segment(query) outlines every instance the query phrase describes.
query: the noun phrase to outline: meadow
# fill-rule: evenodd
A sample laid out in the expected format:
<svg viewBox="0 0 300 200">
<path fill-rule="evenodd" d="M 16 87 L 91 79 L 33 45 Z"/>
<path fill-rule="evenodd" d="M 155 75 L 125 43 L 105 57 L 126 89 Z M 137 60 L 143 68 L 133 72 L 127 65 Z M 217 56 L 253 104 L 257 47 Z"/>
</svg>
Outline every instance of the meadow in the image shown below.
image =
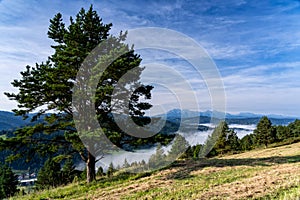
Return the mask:
<svg viewBox="0 0 300 200">
<path fill-rule="evenodd" d="M 48 190 L 41 191 L 27 196 L 17 196 L 11 199 L 118 199 L 290 199 L 292 200 L 300 198 L 300 142 L 293 144 L 254 150 L 239 154 L 222 156 L 209 159 L 187 160 L 178 160 L 170 166 L 164 168 L 153 172 L 147 172 L 136 174 L 132 174 L 120 171 L 116 172 L 112 177 L 98 177 L 96 181 L 90 184 L 74 180 L 72 184 Z"/>
</svg>

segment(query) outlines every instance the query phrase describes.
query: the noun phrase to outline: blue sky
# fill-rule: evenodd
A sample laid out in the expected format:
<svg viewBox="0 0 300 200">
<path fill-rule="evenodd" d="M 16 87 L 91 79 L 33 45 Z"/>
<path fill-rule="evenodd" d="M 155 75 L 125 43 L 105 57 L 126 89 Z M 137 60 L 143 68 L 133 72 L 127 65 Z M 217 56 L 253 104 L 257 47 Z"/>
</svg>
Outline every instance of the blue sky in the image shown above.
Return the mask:
<svg viewBox="0 0 300 200">
<path fill-rule="evenodd" d="M 90 1 L 86 0 L 70 1 L 63 1 L 55 0 L 50 2 L 43 0 L 39 1 L 29 0 L 0 0 L 0 7 L 0 92 L 0 110 L 11 110 L 16 104 L 8 99 L 3 95 L 3 91 L 17 91 L 9 85 L 12 80 L 20 77 L 19 72 L 23 70 L 26 65 L 33 65 L 47 59 L 52 52 L 50 46 L 52 41 L 47 38 L 47 30 L 50 20 L 57 12 L 61 12 L 65 20 L 74 15 L 83 7 L 87 9 L 91 3 L 105 23 L 113 23 L 112 33 L 116 34 L 121 30 L 144 27 L 158 27 L 171 29 L 183 33 L 198 42 L 207 52 L 215 62 L 221 74 L 226 94 L 227 111 L 235 113 L 247 111 L 266 114 L 271 113 L 296 116 L 300 116 L 300 23 L 300 1 L 279 1 L 273 0 L 265 1 L 253 0 L 179 1 Z M 179 68 L 188 76 L 188 70 L 183 61 L 169 60 L 167 63 Z M 207 99 L 205 90 L 203 93 L 199 92 L 200 98 Z M 196 84 L 202 82 L 195 79 L 191 74 L 192 80 Z"/>
</svg>

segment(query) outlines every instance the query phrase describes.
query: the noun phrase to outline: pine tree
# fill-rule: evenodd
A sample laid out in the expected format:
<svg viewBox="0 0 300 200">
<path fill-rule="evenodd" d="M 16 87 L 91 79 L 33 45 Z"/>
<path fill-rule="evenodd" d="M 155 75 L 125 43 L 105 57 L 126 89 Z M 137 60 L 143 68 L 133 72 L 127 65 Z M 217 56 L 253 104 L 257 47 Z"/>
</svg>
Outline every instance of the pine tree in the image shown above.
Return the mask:
<svg viewBox="0 0 300 200">
<path fill-rule="evenodd" d="M 232 151 L 236 151 L 240 150 L 240 141 L 236 133 L 232 130 L 230 130 L 228 125 L 225 121 L 221 121 L 218 125 L 214 130 L 212 134 L 208 136 L 208 138 L 205 143 L 202 147 L 200 151 L 199 155 L 200 159 L 202 157 L 208 156 L 206 157 L 212 157 L 221 154 L 227 153 Z"/>
<path fill-rule="evenodd" d="M 36 183 L 37 188 L 42 189 L 47 189 L 56 187 L 62 184 L 61 175 L 61 169 L 60 164 L 56 162 L 51 158 L 49 158 L 45 163 L 43 167 L 39 170 Z"/>
<path fill-rule="evenodd" d="M 292 126 L 288 125 L 290 126 L 277 125 L 279 126 L 275 126 L 274 128 L 276 131 L 276 138 L 278 141 L 282 141 L 291 137 L 292 137 L 292 132 L 290 128 Z"/>
<path fill-rule="evenodd" d="M 241 150 L 245 151 L 253 149 L 255 146 L 255 136 L 252 134 L 250 134 L 245 136 L 240 140 L 240 144 Z"/>
<path fill-rule="evenodd" d="M 218 139 L 221 132 L 217 126 L 212 133 L 213 134 L 208 135 L 208 136 L 204 144 L 199 152 L 199 153 L 198 157 L 201 158 L 212 156 L 218 155 L 214 147 Z"/>
<path fill-rule="evenodd" d="M 276 139 L 276 134 L 275 130 L 272 126 L 272 124 L 268 117 L 265 116 L 261 118 L 257 125 L 257 127 L 254 131 L 254 132 L 258 145 L 263 144 L 267 147 L 267 145 L 275 141 Z"/>
<path fill-rule="evenodd" d="M 294 138 L 296 137 L 300 137 L 300 120 L 298 119 L 288 125 L 288 127 L 290 130 L 289 134 L 285 137 L 287 138 L 291 138 L 294 137 Z"/>
<path fill-rule="evenodd" d="M 227 140 L 226 142 L 229 150 L 228 151 L 234 152 L 234 151 L 236 152 L 240 150 L 240 139 L 238 137 L 236 132 L 233 131 L 235 130 L 230 130 L 227 135 Z"/>
<path fill-rule="evenodd" d="M 107 176 L 110 177 L 112 176 L 115 171 L 115 169 L 113 163 L 111 162 L 108 168 L 107 172 Z"/>
<path fill-rule="evenodd" d="M 127 168 L 131 166 L 130 165 L 125 157 L 124 161 L 123 168 Z"/>
<path fill-rule="evenodd" d="M 95 175 L 99 176 L 103 176 L 104 175 L 104 171 L 102 167 L 100 166 L 98 169 L 97 174 Z"/>
<path fill-rule="evenodd" d="M 62 183 L 67 184 L 67 183 L 71 183 L 73 180 L 75 176 L 75 167 L 74 163 L 72 159 L 67 159 L 64 164 L 61 171 L 62 179 Z"/>
<path fill-rule="evenodd" d="M 11 197 L 18 192 L 17 186 L 18 184 L 17 174 L 16 176 L 12 171 L 11 168 L 6 165 L 2 165 L 1 163 L 0 170 L 0 199 Z"/>
<path fill-rule="evenodd" d="M 150 156 L 148 164 L 150 168 L 157 168 L 161 167 L 165 164 L 166 160 L 166 154 L 165 156 L 164 151 L 161 144 L 159 143 L 156 148 L 156 150 L 155 154 L 154 154 Z"/>
<path fill-rule="evenodd" d="M 199 156 L 199 154 L 203 145 L 199 144 L 195 145 L 197 146 L 193 146 L 192 150 L 193 149 L 192 153 L 193 151 L 192 157 L 194 158 L 198 158 Z"/>
<path fill-rule="evenodd" d="M 227 141 L 227 137 L 229 130 L 228 124 L 224 121 L 220 123 L 216 128 L 220 133 L 219 132 L 219 136 L 214 146 L 214 148 L 218 154 L 222 154 L 226 152 L 227 151 L 226 149 Z"/>
<path fill-rule="evenodd" d="M 174 143 L 173 143 L 171 148 L 169 152 L 168 153 L 168 158 L 172 161 L 178 158 L 183 154 L 184 154 L 187 149 L 189 146 L 189 144 L 183 136 L 179 135 L 177 135 L 174 140 Z"/>
<path fill-rule="evenodd" d="M 121 32 L 119 36 L 111 36 L 109 32 L 113 24 L 104 24 L 101 19 L 91 6 L 89 10 L 81 9 L 74 19 L 70 17 L 70 25 L 66 27 L 61 14 L 57 14 L 50 22 L 48 37 L 54 41 L 53 49 L 54 53 L 47 61 L 32 67 L 27 65 L 25 71 L 21 72 L 21 79 L 12 81 L 12 85 L 19 89 L 19 93 L 5 93 L 9 98 L 18 102 L 18 108 L 13 112 L 26 118 L 30 112 L 38 112 L 31 118 L 35 125 L 30 127 L 25 127 L 15 132 L 16 136 L 6 140 L 3 146 L 8 147 L 17 153 L 11 158 L 18 158 L 25 154 L 21 150 L 25 144 L 29 154 L 40 153 L 54 155 L 59 151 L 61 160 L 72 153 L 77 152 L 86 164 L 87 182 L 95 180 L 95 173 L 96 157 L 102 158 L 105 153 L 107 142 L 102 144 L 94 144 L 94 141 L 103 141 L 104 135 L 99 136 L 90 121 L 86 120 L 88 129 L 77 133 L 73 117 L 79 115 L 91 114 L 86 108 L 96 109 L 97 119 L 109 139 L 116 144 L 120 144 L 121 134 L 113 120 L 111 113 L 113 109 L 122 114 L 122 107 L 129 104 L 130 111 L 129 115 L 133 117 L 140 117 L 144 115 L 144 111 L 152 106 L 148 103 L 139 103 L 140 96 L 150 99 L 152 86 L 146 86 L 139 83 L 139 77 L 144 68 L 139 67 L 141 59 L 133 50 L 123 43 L 126 38 L 126 33 Z M 76 92 L 82 92 L 79 87 L 82 80 L 87 77 L 75 78 L 84 64 L 87 74 L 101 70 L 96 67 L 108 61 L 109 65 L 99 78 L 94 99 L 82 99 L 82 103 L 72 106 L 72 101 Z M 122 89 L 114 95 L 124 95 L 124 92 L 131 93 L 132 89 L 135 90 L 129 100 L 117 102 L 112 101 L 114 89 L 120 78 L 130 70 L 133 76 L 121 84 Z M 102 44 L 102 50 L 91 53 L 94 48 L 98 46 Z M 81 143 L 84 136 L 91 143 Z M 87 56 L 91 59 L 83 63 Z M 89 88 L 86 84 L 83 88 Z M 88 89 L 84 93 L 90 93 Z M 120 55 L 115 59 L 115 55 Z M 74 82 L 77 87 L 74 88 Z M 138 84 L 139 88 L 135 88 Z"/>
</svg>

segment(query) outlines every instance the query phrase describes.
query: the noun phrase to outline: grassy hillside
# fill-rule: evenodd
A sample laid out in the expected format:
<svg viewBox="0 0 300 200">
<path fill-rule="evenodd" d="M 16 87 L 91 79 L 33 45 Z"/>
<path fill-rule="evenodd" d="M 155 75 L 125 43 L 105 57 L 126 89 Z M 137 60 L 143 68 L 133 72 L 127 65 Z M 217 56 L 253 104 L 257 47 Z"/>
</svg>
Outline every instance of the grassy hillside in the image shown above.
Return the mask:
<svg viewBox="0 0 300 200">
<path fill-rule="evenodd" d="M 200 160 L 179 161 L 169 168 L 159 171 L 137 175 L 120 174 L 110 178 L 103 178 L 88 186 L 83 183 L 77 182 L 67 186 L 47 191 L 43 191 L 37 194 L 33 194 L 30 196 L 14 198 L 15 199 L 116 199 L 296 199 L 300 198 L 300 143 L 295 143 L 290 145 L 247 152 L 245 153 L 217 158 Z"/>
</svg>

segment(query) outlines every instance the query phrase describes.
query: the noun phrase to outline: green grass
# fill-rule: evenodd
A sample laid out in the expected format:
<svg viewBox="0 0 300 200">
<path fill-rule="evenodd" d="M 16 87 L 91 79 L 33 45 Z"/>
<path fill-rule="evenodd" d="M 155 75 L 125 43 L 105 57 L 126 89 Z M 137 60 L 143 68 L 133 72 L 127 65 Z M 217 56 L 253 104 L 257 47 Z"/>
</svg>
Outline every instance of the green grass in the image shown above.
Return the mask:
<svg viewBox="0 0 300 200">
<path fill-rule="evenodd" d="M 154 172 L 148 173 L 132 174 L 124 172 L 117 172 L 112 178 L 104 177 L 100 178 L 95 182 L 88 185 L 83 182 L 79 182 L 53 189 L 39 192 L 25 196 L 14 197 L 13 199 L 118 199 L 221 199 L 297 199 L 300 195 L 300 142 L 295 144 L 251 151 L 240 154 L 230 155 L 217 158 L 197 160 L 178 161 L 170 166 Z"/>
</svg>

